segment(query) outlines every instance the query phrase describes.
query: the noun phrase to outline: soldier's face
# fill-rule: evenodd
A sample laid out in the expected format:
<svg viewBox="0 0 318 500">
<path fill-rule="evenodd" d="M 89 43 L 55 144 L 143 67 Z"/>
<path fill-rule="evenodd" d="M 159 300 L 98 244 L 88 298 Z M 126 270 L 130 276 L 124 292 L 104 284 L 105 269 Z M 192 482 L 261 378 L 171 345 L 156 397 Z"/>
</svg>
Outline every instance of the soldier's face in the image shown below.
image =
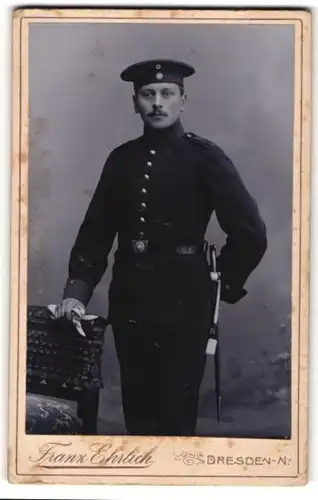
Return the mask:
<svg viewBox="0 0 318 500">
<path fill-rule="evenodd" d="M 144 123 L 154 128 L 159 129 L 167 128 L 176 122 L 184 108 L 186 100 L 186 95 L 182 93 L 180 88 L 177 84 L 168 82 L 163 82 L 161 83 L 153 83 L 143 86 L 138 89 L 137 94 L 133 96 L 135 109 L 136 113 L 139 113 Z"/>
</svg>

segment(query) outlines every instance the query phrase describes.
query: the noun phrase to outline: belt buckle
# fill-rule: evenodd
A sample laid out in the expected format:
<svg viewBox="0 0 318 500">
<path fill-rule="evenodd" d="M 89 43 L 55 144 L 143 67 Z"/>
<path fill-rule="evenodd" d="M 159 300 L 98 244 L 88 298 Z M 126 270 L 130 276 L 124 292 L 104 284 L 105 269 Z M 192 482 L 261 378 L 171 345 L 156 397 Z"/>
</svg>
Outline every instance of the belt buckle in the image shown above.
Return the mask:
<svg viewBox="0 0 318 500">
<path fill-rule="evenodd" d="M 140 254 L 144 253 L 147 251 L 148 245 L 148 240 L 132 240 L 132 246 L 135 253 Z"/>
</svg>

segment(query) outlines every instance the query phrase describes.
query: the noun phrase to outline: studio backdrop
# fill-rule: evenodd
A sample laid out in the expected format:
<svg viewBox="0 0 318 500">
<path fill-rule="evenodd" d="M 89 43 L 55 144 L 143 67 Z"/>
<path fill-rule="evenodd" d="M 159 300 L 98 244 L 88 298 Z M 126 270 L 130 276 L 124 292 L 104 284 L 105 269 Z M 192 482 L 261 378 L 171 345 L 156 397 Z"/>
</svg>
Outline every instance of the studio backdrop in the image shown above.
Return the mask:
<svg viewBox="0 0 318 500">
<path fill-rule="evenodd" d="M 292 25 L 208 25 L 73 23 L 43 24 L 30 27 L 29 52 L 30 57 L 29 78 L 30 121 L 29 126 L 29 207 L 28 272 L 28 304 L 45 305 L 60 302 L 67 274 L 69 254 L 99 178 L 104 162 L 112 149 L 124 142 L 141 135 L 143 126 L 139 116 L 134 113 L 131 84 L 123 82 L 119 76 L 124 67 L 140 60 L 156 58 L 170 58 L 182 60 L 194 66 L 197 72 L 184 83 L 188 101 L 182 119 L 184 128 L 214 142 L 224 150 L 238 169 L 247 187 L 256 200 L 268 231 L 268 249 L 263 260 L 246 284 L 248 295 L 235 306 L 222 304 L 220 316 L 220 331 L 222 346 L 221 374 L 224 396 L 223 425 L 217 424 L 212 404 L 214 385 L 212 359 L 208 362 L 201 393 L 198 435 L 228 435 L 262 437 L 290 437 L 290 375 L 289 371 L 291 291 L 293 124 L 293 40 L 294 34 Z M 106 434 L 121 433 L 124 429 L 121 407 L 119 371 L 110 328 L 106 331 L 103 366 L 104 388 L 101 393 L 99 416 L 99 431 Z M 113 259 L 111 254 L 108 268 L 88 307 L 88 312 L 106 317 L 108 310 L 108 290 Z M 225 239 L 213 216 L 206 237 L 220 249 Z"/>
</svg>

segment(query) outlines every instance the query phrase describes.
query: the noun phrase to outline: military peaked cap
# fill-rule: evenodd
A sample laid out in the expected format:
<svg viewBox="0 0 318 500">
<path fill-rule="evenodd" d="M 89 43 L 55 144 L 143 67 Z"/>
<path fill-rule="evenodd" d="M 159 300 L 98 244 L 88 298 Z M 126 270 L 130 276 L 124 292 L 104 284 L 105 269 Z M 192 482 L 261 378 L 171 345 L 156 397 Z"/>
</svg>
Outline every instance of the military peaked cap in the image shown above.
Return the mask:
<svg viewBox="0 0 318 500">
<path fill-rule="evenodd" d="M 151 83 L 170 82 L 176 83 L 183 86 L 183 79 L 195 73 L 195 69 L 187 63 L 168 59 L 155 59 L 153 60 L 142 61 L 131 65 L 122 71 L 121 75 L 122 80 L 132 82 L 134 83 L 135 88 Z"/>
</svg>

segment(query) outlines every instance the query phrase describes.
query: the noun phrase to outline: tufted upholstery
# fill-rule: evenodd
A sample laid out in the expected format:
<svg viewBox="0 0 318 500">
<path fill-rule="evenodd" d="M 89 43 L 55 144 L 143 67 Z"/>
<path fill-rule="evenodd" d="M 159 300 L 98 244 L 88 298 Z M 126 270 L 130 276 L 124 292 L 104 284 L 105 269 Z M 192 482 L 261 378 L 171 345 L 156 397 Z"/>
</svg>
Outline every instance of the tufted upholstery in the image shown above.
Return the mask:
<svg viewBox="0 0 318 500">
<path fill-rule="evenodd" d="M 82 430 L 82 421 L 77 417 L 76 412 L 72 409 L 70 405 L 52 398 L 45 397 L 39 395 L 27 394 L 26 401 L 26 434 L 81 434 Z"/>
</svg>

